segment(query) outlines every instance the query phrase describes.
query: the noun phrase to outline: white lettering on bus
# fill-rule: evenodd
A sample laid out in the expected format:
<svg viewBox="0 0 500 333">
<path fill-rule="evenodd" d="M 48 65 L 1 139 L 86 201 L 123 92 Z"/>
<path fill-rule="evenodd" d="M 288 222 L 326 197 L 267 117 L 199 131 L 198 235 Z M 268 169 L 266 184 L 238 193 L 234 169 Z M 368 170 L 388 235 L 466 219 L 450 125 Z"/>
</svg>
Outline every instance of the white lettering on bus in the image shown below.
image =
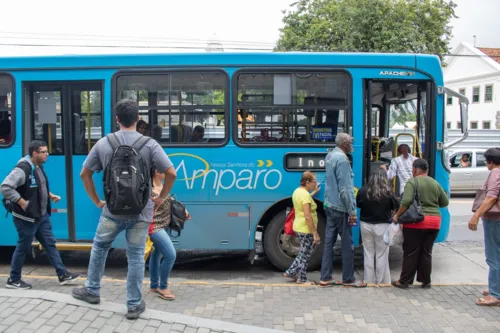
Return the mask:
<svg viewBox="0 0 500 333">
<path fill-rule="evenodd" d="M 255 189 L 262 185 L 267 189 L 272 190 L 276 189 L 281 185 L 282 179 L 282 172 L 276 169 L 261 169 L 257 170 L 247 169 L 240 170 L 237 175 L 234 170 L 228 169 L 222 169 L 218 170 L 214 169 L 207 170 L 201 169 L 194 169 L 190 175 L 188 175 L 184 159 L 176 167 L 177 176 L 180 181 L 185 181 L 185 185 L 187 189 L 194 189 L 196 185 L 201 186 L 201 190 L 206 189 L 208 184 L 208 188 L 212 187 L 215 191 L 215 195 L 219 195 L 221 190 L 229 190 L 235 187 L 239 190 Z M 275 183 L 270 179 L 274 179 L 272 174 L 276 174 L 276 181 Z M 211 186 L 212 179 L 209 175 L 213 175 L 213 186 Z"/>
</svg>

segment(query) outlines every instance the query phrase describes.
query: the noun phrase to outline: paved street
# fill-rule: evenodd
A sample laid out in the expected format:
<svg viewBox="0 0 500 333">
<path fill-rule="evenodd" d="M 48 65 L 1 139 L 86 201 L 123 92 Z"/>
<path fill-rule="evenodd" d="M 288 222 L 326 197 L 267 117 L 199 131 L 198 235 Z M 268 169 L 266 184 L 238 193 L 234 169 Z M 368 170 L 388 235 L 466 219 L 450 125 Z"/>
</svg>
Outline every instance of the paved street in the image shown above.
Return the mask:
<svg viewBox="0 0 500 333">
<path fill-rule="evenodd" d="M 12 295 L 10 290 L 0 289 L 0 332 L 30 332 L 34 324 L 27 324 L 33 320 L 41 325 L 35 332 L 61 331 L 118 332 L 264 332 L 264 328 L 296 332 L 500 332 L 500 307 L 492 308 L 477 307 L 474 302 L 487 282 L 487 268 L 484 257 L 482 228 L 476 234 L 467 229 L 472 198 L 453 198 L 450 208 L 453 217 L 448 242 L 436 244 L 433 257 L 433 288 L 429 290 L 414 288 L 406 291 L 390 287 L 360 289 L 304 287 L 283 280 L 281 273 L 264 260 L 249 264 L 245 255 L 228 255 L 180 253 L 170 281 L 178 300 L 167 302 L 149 292 L 147 276 L 143 290 L 148 309 L 137 324 L 124 319 L 126 263 L 123 251 L 114 251 L 109 258 L 102 287 L 102 304 L 93 308 L 70 297 L 72 286 L 59 286 L 52 268 L 44 255 L 27 261 L 24 271 L 25 280 L 33 284 L 35 290 Z M 64 261 L 72 271 L 86 273 L 89 253 L 85 252 L 64 252 Z M 391 276 L 397 278 L 401 268 L 401 248 L 392 248 L 390 258 Z M 9 271 L 9 253 L 2 253 L 0 257 L 0 279 L 6 279 Z M 356 276 L 363 278 L 362 252 L 357 250 L 356 259 Z M 319 280 L 319 272 L 309 272 L 309 279 Z M 340 270 L 337 263 L 335 273 L 337 278 Z M 33 310 L 24 313 L 26 305 Z M 38 305 L 47 310 L 37 310 Z M 81 285 L 83 278 L 76 281 Z M 13 322 L 11 318 L 20 319 Z"/>
<path fill-rule="evenodd" d="M 133 322 L 124 319 L 125 283 L 115 281 L 104 281 L 102 290 L 103 304 L 91 310 L 79 300 L 72 304 L 81 306 L 64 306 L 72 298 L 62 295 L 56 298 L 59 302 L 45 302 L 41 305 L 24 299 L 1 297 L 8 290 L 0 290 L 0 308 L 1 327 L 10 328 L 4 332 L 33 328 L 23 320 L 45 326 L 43 332 L 50 332 L 52 326 L 55 332 L 77 332 L 90 326 L 92 332 L 142 332 L 175 332 L 208 332 L 205 319 L 257 326 L 244 328 L 248 332 L 263 332 L 262 327 L 297 332 L 500 332 L 500 307 L 486 308 L 475 306 L 474 301 L 482 288 L 469 286 L 435 287 L 429 290 L 420 289 L 402 290 L 390 287 L 382 288 L 348 289 L 341 287 L 322 288 L 318 287 L 298 287 L 292 284 L 288 287 L 252 286 L 180 284 L 173 287 L 178 299 L 168 302 L 148 292 L 148 287 L 144 285 L 144 293 L 148 308 L 143 319 Z M 72 287 L 68 286 L 60 287 L 54 279 L 33 279 L 36 288 L 43 293 L 48 290 L 69 294 Z M 226 326 L 212 326 L 212 331 L 240 332 L 240 327 Z M 19 296 L 33 291 L 18 292 Z"/>
</svg>

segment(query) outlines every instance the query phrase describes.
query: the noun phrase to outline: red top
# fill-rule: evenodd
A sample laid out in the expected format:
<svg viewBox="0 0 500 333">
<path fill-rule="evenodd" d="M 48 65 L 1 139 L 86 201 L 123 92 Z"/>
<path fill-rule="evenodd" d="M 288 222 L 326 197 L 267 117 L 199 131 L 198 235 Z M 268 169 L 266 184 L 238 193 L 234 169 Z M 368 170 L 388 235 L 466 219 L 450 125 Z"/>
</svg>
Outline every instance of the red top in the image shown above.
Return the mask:
<svg viewBox="0 0 500 333">
<path fill-rule="evenodd" d="M 440 229 L 441 221 L 441 217 L 439 216 L 430 216 L 426 215 L 425 217 L 424 215 L 424 219 L 422 222 L 414 224 L 404 224 L 403 228 L 420 229 L 435 229 L 439 230 Z"/>
</svg>

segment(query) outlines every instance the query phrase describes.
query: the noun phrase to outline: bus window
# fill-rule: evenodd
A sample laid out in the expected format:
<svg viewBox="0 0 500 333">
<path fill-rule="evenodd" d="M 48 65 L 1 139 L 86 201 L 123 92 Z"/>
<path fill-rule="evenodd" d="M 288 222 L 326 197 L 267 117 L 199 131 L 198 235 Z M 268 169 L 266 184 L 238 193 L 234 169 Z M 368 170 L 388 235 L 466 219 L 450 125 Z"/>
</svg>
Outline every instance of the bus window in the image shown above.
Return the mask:
<svg viewBox="0 0 500 333">
<path fill-rule="evenodd" d="M 196 145 L 219 144 L 225 142 L 227 130 L 226 123 L 226 108 L 225 104 L 227 78 L 222 72 L 173 72 L 162 74 L 154 74 L 134 75 L 122 74 L 117 78 L 117 100 L 128 98 L 138 101 L 141 121 L 138 125 L 138 130 L 152 137 L 161 144 L 166 145 L 174 143 L 180 143 Z"/>
<path fill-rule="evenodd" d="M 81 86 L 83 87 L 75 87 L 72 91 L 72 99 L 73 103 L 72 108 L 72 115 L 73 119 L 72 124 L 73 146 L 73 153 L 86 155 L 97 141 L 102 137 L 102 128 L 103 124 L 102 113 L 102 99 L 100 87 L 97 87 L 93 90 L 89 90 L 90 87 Z"/>
<path fill-rule="evenodd" d="M 12 119 L 13 111 L 12 104 L 13 100 L 12 93 L 13 83 L 11 77 L 6 75 L 0 75 L 0 147 L 9 145 L 13 139 L 13 128 Z"/>
<path fill-rule="evenodd" d="M 246 71 L 237 75 L 237 96 L 236 107 L 238 127 L 237 142 L 246 144 L 261 143 L 275 144 L 280 143 L 317 144 L 333 144 L 337 134 L 346 131 L 349 103 L 348 98 L 350 90 L 348 76 L 343 72 L 305 72 L 259 73 Z"/>
</svg>

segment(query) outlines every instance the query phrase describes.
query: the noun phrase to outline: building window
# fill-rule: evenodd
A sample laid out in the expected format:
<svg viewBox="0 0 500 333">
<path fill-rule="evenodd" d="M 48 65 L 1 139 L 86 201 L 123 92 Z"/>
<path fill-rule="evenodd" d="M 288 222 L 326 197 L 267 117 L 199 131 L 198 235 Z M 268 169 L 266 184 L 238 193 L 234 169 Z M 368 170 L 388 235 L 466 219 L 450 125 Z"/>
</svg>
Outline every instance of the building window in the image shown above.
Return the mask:
<svg viewBox="0 0 500 333">
<path fill-rule="evenodd" d="M 474 87 L 473 88 L 473 93 L 472 102 L 475 103 L 479 103 L 480 99 L 480 87 L 478 86 Z"/>
<path fill-rule="evenodd" d="M 461 129 L 461 122 L 457 122 L 457 129 Z"/>
<path fill-rule="evenodd" d="M 493 99 L 493 85 L 490 84 L 485 86 L 485 102 L 491 102 Z"/>
<path fill-rule="evenodd" d="M 459 88 L 459 93 L 464 96 L 466 96 L 466 88 L 461 88 L 460 90 Z"/>
<path fill-rule="evenodd" d="M 483 129 L 491 129 L 491 122 L 489 121 L 483 121 Z"/>
<path fill-rule="evenodd" d="M 478 129 L 478 122 L 476 121 L 471 121 L 470 124 L 470 128 L 473 129 Z"/>
<path fill-rule="evenodd" d="M 448 105 L 452 105 L 453 103 L 453 97 L 448 95 L 447 98 L 446 104 Z"/>
<path fill-rule="evenodd" d="M 447 122 L 446 124 L 446 128 L 449 129 L 451 129 L 451 122 Z"/>
</svg>

